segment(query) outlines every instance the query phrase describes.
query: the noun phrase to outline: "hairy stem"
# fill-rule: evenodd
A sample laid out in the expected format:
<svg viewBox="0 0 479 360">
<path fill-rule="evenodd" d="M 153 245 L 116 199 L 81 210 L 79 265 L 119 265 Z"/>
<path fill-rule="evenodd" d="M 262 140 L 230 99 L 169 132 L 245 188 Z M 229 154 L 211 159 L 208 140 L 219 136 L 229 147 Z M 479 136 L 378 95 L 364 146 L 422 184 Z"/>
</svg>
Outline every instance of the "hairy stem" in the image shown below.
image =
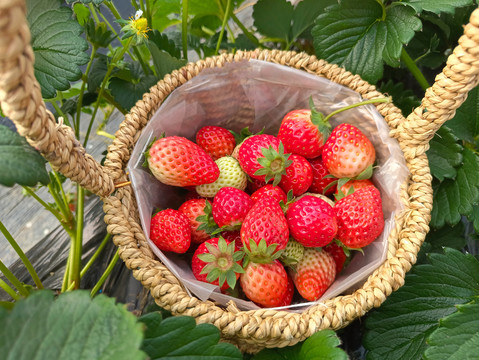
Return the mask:
<svg viewBox="0 0 479 360">
<path fill-rule="evenodd" d="M 16 301 L 20 300 L 20 296 L 16 293 L 14 289 L 9 286 L 6 282 L 0 279 L 0 288 L 1 288 L 11 297 Z"/>
<path fill-rule="evenodd" d="M 113 258 L 110 262 L 107 268 L 97 283 L 92 290 L 90 295 L 93 297 L 99 290 L 105 281 L 112 271 L 114 267 L 119 259 L 119 250 L 118 248 Z"/>
<path fill-rule="evenodd" d="M 82 270 L 81 269 L 80 277 L 83 277 L 88 270 L 94 262 L 99 256 L 104 248 L 108 243 L 109 239 L 111 238 L 111 234 L 107 233 L 102 242 L 96 250 L 92 257 L 89 260 Z"/>
<path fill-rule="evenodd" d="M 27 297 L 29 294 L 28 290 L 24 287 L 24 286 L 17 278 L 7 267 L 0 259 L 0 271 L 11 284 L 15 286 L 18 290 L 18 291 L 22 296 Z"/>
<path fill-rule="evenodd" d="M 401 52 L 401 57 L 400 55 L 401 60 L 406 66 L 419 84 L 424 91 L 428 88 L 430 87 L 430 85 L 425 77 L 417 65 L 409 55 L 404 48 L 403 48 Z"/>
</svg>

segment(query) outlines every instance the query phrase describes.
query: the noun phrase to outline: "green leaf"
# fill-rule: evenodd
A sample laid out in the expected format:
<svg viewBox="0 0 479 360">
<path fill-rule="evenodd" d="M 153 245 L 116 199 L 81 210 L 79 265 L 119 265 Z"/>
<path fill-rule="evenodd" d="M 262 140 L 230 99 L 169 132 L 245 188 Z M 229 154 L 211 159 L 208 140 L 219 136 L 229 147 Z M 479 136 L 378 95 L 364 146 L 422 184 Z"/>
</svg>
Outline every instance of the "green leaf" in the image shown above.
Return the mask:
<svg viewBox="0 0 479 360">
<path fill-rule="evenodd" d="M 315 19 L 326 7 L 331 5 L 337 3 L 337 0 L 301 0 L 297 5 L 294 10 L 292 22 L 291 33 L 291 39 L 293 40 L 300 36 L 306 29 L 313 25 Z M 274 15 L 275 13 L 271 14 Z"/>
<path fill-rule="evenodd" d="M 180 0 L 164 0 L 162 1 L 154 1 L 150 2 L 152 18 L 151 28 L 155 29 L 162 32 L 168 27 L 177 24 L 181 23 L 181 20 L 177 14 L 181 14 L 181 4 Z"/>
<path fill-rule="evenodd" d="M 466 239 L 464 236 L 464 224 L 460 221 L 456 226 L 452 227 L 446 226 L 440 229 L 436 230 L 431 230 L 426 237 L 426 242 L 432 245 L 429 249 L 429 252 L 441 252 L 444 247 L 454 248 L 455 249 L 460 250 L 464 248 L 466 244 Z"/>
<path fill-rule="evenodd" d="M 75 14 L 77 20 L 80 25 L 83 26 L 88 20 L 90 16 L 90 10 L 84 5 L 80 3 L 76 3 L 73 7 L 73 10 Z"/>
<path fill-rule="evenodd" d="M 79 66 L 88 63 L 89 57 L 85 52 L 88 48 L 88 44 L 80 35 L 83 30 L 79 24 L 72 19 L 72 9 L 62 6 L 60 0 L 45 0 L 41 1 L 27 0 L 27 18 L 31 33 L 31 43 L 35 56 L 34 72 L 36 78 L 40 84 L 43 98 L 55 98 L 57 90 L 63 91 L 69 89 L 71 81 L 79 80 L 82 74 Z"/>
<path fill-rule="evenodd" d="M 462 156 L 463 146 L 458 143 L 458 139 L 445 125 L 439 129 L 434 137 L 430 142 L 430 148 L 427 152 L 431 174 L 440 181 L 442 181 L 446 178 L 452 179 L 456 177 L 457 172 L 456 167 L 460 166 L 462 161 Z"/>
<path fill-rule="evenodd" d="M 463 159 L 461 166 L 457 168 L 457 175 L 455 179 L 446 179 L 438 185 L 434 185 L 434 199 L 432 213 L 431 226 L 438 228 L 442 227 L 446 223 L 452 226 L 458 223 L 463 215 L 467 216 L 471 214 L 474 205 L 479 199 L 479 163 L 477 155 L 470 149 L 464 148 L 462 153 Z"/>
<path fill-rule="evenodd" d="M 465 6 L 473 4 L 473 0 L 403 0 L 403 3 L 412 6 L 417 13 L 424 11 L 422 10 L 429 11 L 435 13 L 445 12 L 453 14 L 456 8 Z"/>
<path fill-rule="evenodd" d="M 6 126 L 0 124 L 0 184 L 6 186 L 12 186 L 16 184 L 27 186 L 34 186 L 39 182 L 45 185 L 49 183 L 50 180 L 45 166 L 46 162 L 39 152 L 32 147 L 23 137 Z"/>
<path fill-rule="evenodd" d="M 89 92 L 96 92 L 96 90 L 100 88 L 102 82 L 105 77 L 108 70 L 108 60 L 109 60 L 107 56 L 102 54 L 98 54 L 92 65 L 90 71 L 88 75 L 88 79 L 87 86 Z"/>
<path fill-rule="evenodd" d="M 470 215 L 468 215 L 467 219 L 473 223 L 474 230 L 478 235 L 479 233 L 479 204 L 478 206 L 477 204 L 473 206 L 473 209 Z"/>
<path fill-rule="evenodd" d="M 148 355 L 152 359 L 178 359 L 199 358 L 207 360 L 217 360 L 242 359 L 242 354 L 234 345 L 226 343 L 217 343 L 220 339 L 220 332 L 214 325 L 208 324 L 204 324 L 196 325 L 195 320 L 191 317 L 184 316 L 172 317 L 163 320 L 160 313 L 151 313 L 141 316 L 139 320 L 146 325 L 145 337 L 142 348 Z"/>
<path fill-rule="evenodd" d="M 180 48 L 178 48 L 173 40 L 168 38 L 167 33 L 161 33 L 156 30 L 152 30 L 148 35 L 148 42 L 151 42 L 155 44 L 159 50 L 163 50 L 169 53 L 172 57 L 179 58 L 181 57 L 181 52 Z"/>
<path fill-rule="evenodd" d="M 145 354 L 139 350 L 142 338 L 142 329 L 135 317 L 121 304 L 115 304 L 115 300 L 102 295 L 98 296 L 91 300 L 89 292 L 80 290 L 63 294 L 55 299 L 53 292 L 45 290 L 35 292 L 26 299 L 18 302 L 10 313 L 0 307 L 0 353 L 6 355 L 6 360 L 39 359 L 67 359 L 71 360 L 110 359 L 146 359 Z"/>
<path fill-rule="evenodd" d="M 415 32 L 421 29 L 421 21 L 416 15 L 414 10 L 406 6 L 399 5 L 395 6 L 391 6 L 387 9 L 385 25 L 386 25 L 387 38 L 383 53 L 383 60 L 389 65 L 395 67 L 399 66 L 400 62 L 399 60 L 403 44 L 408 44 L 415 34 Z"/>
<path fill-rule="evenodd" d="M 444 248 L 444 254 L 433 253 L 429 255 L 429 264 L 416 265 L 406 276 L 405 285 L 390 295 L 383 305 L 378 309 L 370 313 L 365 322 L 367 330 L 362 342 L 368 351 L 368 359 L 379 359 L 383 360 L 392 359 L 406 359 L 410 360 L 421 359 L 423 353 L 427 346 L 426 339 L 437 327 L 440 319 L 456 311 L 456 305 L 467 303 L 479 294 L 479 262 L 472 254 L 465 254 L 453 249 Z"/>
<path fill-rule="evenodd" d="M 280 348 L 266 348 L 262 350 L 254 356 L 252 360 L 302 360 L 299 355 L 302 347 L 303 343 L 298 343 L 297 345 Z"/>
<path fill-rule="evenodd" d="M 290 39 L 290 30 L 294 12 L 293 4 L 285 0 L 259 0 L 253 7 L 253 12 L 254 24 L 258 32 L 268 37 L 275 39 L 284 39 L 287 43 Z"/>
<path fill-rule="evenodd" d="M 457 312 L 446 317 L 440 321 L 439 328 L 432 333 L 428 340 L 429 347 L 425 353 L 425 358 L 432 360 L 457 360 L 470 359 L 474 357 L 478 354 L 479 344 L 479 303 L 474 303 L 457 306 Z"/>
<path fill-rule="evenodd" d="M 66 3 L 69 4 L 73 3 L 77 1 L 81 2 L 82 4 L 86 4 L 93 3 L 95 5 L 99 5 L 105 1 L 103 0 L 66 0 Z"/>
<path fill-rule="evenodd" d="M 150 50 L 154 65 L 157 76 L 157 78 L 162 78 L 166 75 L 170 73 L 174 70 L 186 65 L 186 59 L 179 59 L 170 55 L 168 52 L 161 50 L 152 42 L 148 42 L 148 47 Z"/>
<path fill-rule="evenodd" d="M 345 67 L 349 71 L 361 75 L 365 80 L 375 83 L 383 74 L 383 63 L 382 56 L 387 38 L 387 31 L 384 21 L 379 21 L 383 15 L 383 6 L 376 1 L 372 0 L 358 0 L 341 2 L 325 9 L 325 12 L 319 15 L 312 30 L 315 51 L 318 57 Z"/>
<path fill-rule="evenodd" d="M 406 89 L 404 83 L 400 82 L 396 82 L 390 79 L 386 82 L 379 85 L 379 91 L 387 95 L 392 96 L 394 105 L 401 109 L 404 116 L 408 116 L 412 111 L 415 108 L 420 105 L 420 100 L 414 93 L 411 89 Z"/>
<path fill-rule="evenodd" d="M 469 92 L 466 100 L 459 108 L 456 112 L 454 118 L 448 121 L 447 125 L 454 133 L 458 137 L 469 142 L 474 143 L 475 139 L 479 134 L 479 91 L 478 87 L 476 87 Z"/>
</svg>

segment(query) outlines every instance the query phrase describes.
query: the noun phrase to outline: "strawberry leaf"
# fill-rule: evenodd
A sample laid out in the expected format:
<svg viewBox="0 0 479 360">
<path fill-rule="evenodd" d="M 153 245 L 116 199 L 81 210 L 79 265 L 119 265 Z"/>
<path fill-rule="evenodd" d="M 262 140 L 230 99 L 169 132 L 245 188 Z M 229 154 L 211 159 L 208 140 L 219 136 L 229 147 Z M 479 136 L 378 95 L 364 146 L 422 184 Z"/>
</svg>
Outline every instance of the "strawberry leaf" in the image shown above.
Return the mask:
<svg viewBox="0 0 479 360">
<path fill-rule="evenodd" d="M 368 359 L 421 359 L 423 353 L 427 346 L 426 339 L 438 326 L 438 321 L 456 311 L 456 305 L 468 303 L 479 294 L 479 261 L 472 255 L 463 253 L 457 250 L 445 248 L 443 254 L 433 253 L 428 256 L 430 263 L 417 265 L 406 276 L 405 285 L 389 296 L 385 303 L 378 309 L 370 313 L 365 323 L 367 330 L 362 342 L 368 351 Z"/>
<path fill-rule="evenodd" d="M 415 11 L 419 13 L 423 11 L 429 11 L 434 13 L 447 12 L 453 14 L 456 8 L 474 4 L 472 0 L 403 0 L 403 3 L 413 7 Z"/>
<path fill-rule="evenodd" d="M 464 148 L 462 152 L 463 161 L 460 167 L 456 169 L 457 174 L 455 179 L 446 179 L 438 185 L 434 184 L 434 199 L 432 213 L 431 226 L 437 228 L 443 227 L 446 223 L 452 226 L 456 224 L 461 220 L 461 216 L 469 216 L 472 212 L 473 206 L 479 199 L 479 163 L 478 156 L 470 149 Z"/>
<path fill-rule="evenodd" d="M 44 185 L 48 184 L 50 180 L 46 167 L 46 160 L 41 156 L 39 152 L 29 145 L 27 141 L 21 136 L 6 126 L 0 124 L 0 170 L 0 184 L 6 186 L 10 187 L 16 184 L 27 186 L 33 186 L 40 182 Z"/>
<path fill-rule="evenodd" d="M 289 2 L 285 0 L 260 0 L 253 6 L 253 12 L 254 24 L 256 28 L 261 34 L 274 39 L 281 39 L 288 42 L 290 38 L 290 29 L 294 11 L 293 5 Z"/>
<path fill-rule="evenodd" d="M 433 230 L 428 233 L 426 237 L 426 241 L 431 245 L 429 252 L 442 252 L 442 249 L 445 247 L 453 248 L 459 250 L 463 249 L 466 244 L 466 239 L 464 236 L 464 226 L 462 222 L 459 222 L 456 226 L 452 227 L 445 226 L 438 230 Z"/>
<path fill-rule="evenodd" d="M 435 177 L 440 181 L 442 181 L 446 178 L 454 179 L 457 173 L 456 167 L 460 166 L 462 161 L 462 155 L 463 147 L 458 143 L 458 139 L 447 127 L 442 126 L 430 142 L 430 148 L 427 152 L 431 173 Z"/>
<path fill-rule="evenodd" d="M 479 303 L 473 302 L 474 303 L 457 306 L 457 312 L 446 317 L 440 320 L 439 328 L 432 333 L 428 340 L 429 347 L 425 353 L 425 359 L 436 360 L 456 360 L 470 358 L 472 354 L 476 354 L 479 347 Z"/>
<path fill-rule="evenodd" d="M 447 122 L 447 127 L 451 129 L 456 136 L 471 143 L 475 143 L 475 139 L 479 133 L 479 88 L 477 87 L 468 93 L 468 96 L 466 100 L 459 108 L 456 112 L 455 117 Z"/>
<path fill-rule="evenodd" d="M 41 1 L 27 0 L 27 20 L 29 24 L 31 35 L 31 43 L 35 56 L 34 72 L 36 78 L 40 84 L 43 98 L 52 98 L 56 96 L 57 90 L 66 90 L 70 88 L 70 82 L 80 79 L 82 73 L 79 66 L 88 63 L 89 57 L 85 52 L 88 48 L 88 43 L 80 35 L 84 29 L 72 18 L 72 10 L 68 7 L 62 6 L 59 0 L 47 0 Z"/>
</svg>

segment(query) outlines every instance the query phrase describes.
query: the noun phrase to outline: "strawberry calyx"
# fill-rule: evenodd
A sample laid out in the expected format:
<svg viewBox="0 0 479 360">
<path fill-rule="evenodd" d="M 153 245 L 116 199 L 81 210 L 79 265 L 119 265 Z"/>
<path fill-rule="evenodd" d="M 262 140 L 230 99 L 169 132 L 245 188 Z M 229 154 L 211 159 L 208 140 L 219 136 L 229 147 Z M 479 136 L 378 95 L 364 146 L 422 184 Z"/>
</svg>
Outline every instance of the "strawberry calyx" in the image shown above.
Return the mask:
<svg viewBox="0 0 479 360">
<path fill-rule="evenodd" d="M 290 238 L 288 242 L 279 259 L 286 266 L 290 267 L 294 269 L 296 264 L 301 260 L 304 254 L 304 246 L 300 243 L 292 238 Z"/>
<path fill-rule="evenodd" d="M 206 280 L 211 283 L 218 280 L 220 288 L 226 282 L 231 289 L 235 288 L 238 274 L 244 273 L 244 269 L 239 263 L 243 258 L 244 252 L 239 250 L 235 252 L 235 243 L 233 242 L 227 243 L 225 239 L 220 236 L 218 242 L 217 247 L 205 241 L 205 245 L 208 251 L 207 253 L 199 254 L 198 258 L 207 264 L 199 274 L 207 274 Z"/>
<path fill-rule="evenodd" d="M 311 122 L 315 125 L 322 136 L 323 141 L 324 143 L 331 133 L 331 130 L 332 126 L 322 113 L 316 110 L 312 97 L 310 97 L 309 102 L 309 104 L 311 112 Z"/>
<path fill-rule="evenodd" d="M 337 186 L 337 194 L 335 194 L 335 200 L 338 201 L 346 196 L 351 194 L 355 191 L 354 187 L 351 187 L 346 194 L 341 190 L 344 185 L 350 181 L 357 180 L 364 180 L 372 178 L 374 167 L 370 165 L 358 175 L 354 177 L 346 177 L 338 179 L 330 184 L 325 188 L 325 191 L 336 184 Z M 323 178 L 334 177 L 334 175 L 327 175 Z"/>
<path fill-rule="evenodd" d="M 364 255 L 364 250 L 361 248 L 352 248 L 345 245 L 339 240 L 337 239 L 332 240 L 339 246 L 342 248 L 345 254 L 348 259 L 351 258 L 351 252 L 353 251 L 357 251 Z"/>
<path fill-rule="evenodd" d="M 166 137 L 166 133 L 164 132 L 162 133 L 161 133 L 159 137 L 154 137 L 148 144 L 145 151 L 143 152 L 145 159 L 144 157 L 144 162 L 142 163 L 142 167 L 148 168 L 149 167 L 148 160 L 150 157 L 150 149 L 152 146 L 156 141 L 157 140 Z"/>
<path fill-rule="evenodd" d="M 242 247 L 245 254 L 243 265 L 245 268 L 250 261 L 255 263 L 266 264 L 272 263 L 272 262 L 280 257 L 283 251 L 283 250 L 276 251 L 278 244 L 276 243 L 271 244 L 268 246 L 265 239 L 263 238 L 257 244 L 253 239 L 249 239 L 249 248 L 246 246 Z"/>
<path fill-rule="evenodd" d="M 281 180 L 282 175 L 286 174 L 286 169 L 292 164 L 292 160 L 289 160 L 289 156 L 292 154 L 284 154 L 284 148 L 282 142 L 280 142 L 278 148 L 277 152 L 271 145 L 267 148 L 262 148 L 261 151 L 263 157 L 256 158 L 258 162 L 262 167 L 253 174 L 259 176 L 265 176 L 265 182 L 268 183 L 273 179 L 273 186 L 277 186 Z"/>
<path fill-rule="evenodd" d="M 210 201 L 206 200 L 204 211 L 205 214 L 199 216 L 195 219 L 201 224 L 198 226 L 198 230 L 200 230 L 204 231 L 209 234 L 212 235 L 219 233 L 221 231 L 218 231 L 219 228 L 213 218 L 212 211 L 212 205 Z"/>
<path fill-rule="evenodd" d="M 229 130 L 232 135 L 234 136 L 236 143 L 236 144 L 240 144 L 247 138 L 253 135 L 258 135 L 263 134 L 265 129 L 264 128 L 260 131 L 257 133 L 252 133 L 247 126 L 246 128 L 241 129 L 239 133 L 236 132 L 232 130 Z"/>
</svg>

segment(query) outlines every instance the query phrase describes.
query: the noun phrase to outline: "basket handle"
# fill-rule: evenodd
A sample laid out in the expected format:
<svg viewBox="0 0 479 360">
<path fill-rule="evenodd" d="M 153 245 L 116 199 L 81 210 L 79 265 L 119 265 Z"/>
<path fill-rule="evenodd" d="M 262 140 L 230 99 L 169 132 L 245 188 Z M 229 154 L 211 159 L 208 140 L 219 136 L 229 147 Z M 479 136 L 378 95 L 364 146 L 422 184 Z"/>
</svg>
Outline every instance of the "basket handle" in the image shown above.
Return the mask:
<svg viewBox="0 0 479 360">
<path fill-rule="evenodd" d="M 466 99 L 469 91 L 479 83 L 479 8 L 474 10 L 470 17 L 469 23 L 464 28 L 464 32 L 452 54 L 448 57 L 446 65 L 440 74 L 436 76 L 434 84 L 427 89 L 420 106 L 416 108 L 398 128 L 396 134 L 406 140 L 409 145 L 407 153 L 411 156 L 416 156 L 425 152 L 429 147 L 429 142 L 443 123 L 454 117 L 456 111 Z"/>
<path fill-rule="evenodd" d="M 34 60 L 34 55 L 30 42 L 30 33 L 26 18 L 26 8 L 24 0 L 0 1 L 0 102 L 3 113 L 14 122 L 19 133 L 49 161 L 53 169 L 57 170 L 86 189 L 102 197 L 106 196 L 112 193 L 115 187 L 113 181 L 105 169 L 93 157 L 88 154 L 76 138 L 71 128 L 61 123 L 57 123 L 52 113 L 47 109 L 42 99 L 40 87 L 35 77 L 33 68 Z"/>
</svg>

